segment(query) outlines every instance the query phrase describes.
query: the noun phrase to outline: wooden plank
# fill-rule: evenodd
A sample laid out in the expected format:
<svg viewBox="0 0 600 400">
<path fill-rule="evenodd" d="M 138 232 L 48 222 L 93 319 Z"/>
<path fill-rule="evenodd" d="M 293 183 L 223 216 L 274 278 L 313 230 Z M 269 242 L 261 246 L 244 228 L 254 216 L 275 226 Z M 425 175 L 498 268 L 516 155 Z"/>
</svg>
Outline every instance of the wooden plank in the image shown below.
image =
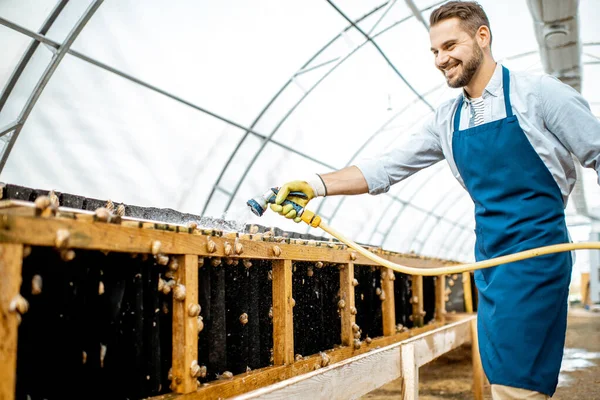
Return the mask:
<svg viewBox="0 0 600 400">
<path fill-rule="evenodd" d="M 150 253 L 153 241 L 161 241 L 160 251 L 164 254 L 192 254 L 203 256 L 226 257 L 224 246 L 227 241 L 231 242 L 230 238 L 213 236 L 209 239 L 216 244 L 213 252 L 209 251 L 207 244 L 207 236 L 195 231 L 195 233 L 185 233 L 135 227 L 130 224 L 124 225 L 66 219 L 29 217 L 6 214 L 0 214 L 0 242 L 45 246 L 54 246 L 56 233 L 60 228 L 70 231 L 69 247 L 75 249 L 88 249 L 121 252 L 140 253 Z M 228 255 L 230 257 L 264 259 L 289 259 L 307 261 L 321 261 L 329 263 L 347 263 L 349 250 L 340 248 L 330 248 L 326 246 L 300 245 L 239 239 L 244 253 Z M 396 263 L 412 267 L 429 268 L 447 266 L 448 262 L 442 260 L 382 251 L 375 252 L 382 257 Z M 362 265 L 378 265 L 372 261 L 357 253 L 354 263 Z M 275 245 L 281 250 L 280 255 L 275 255 L 273 249 Z"/>
<path fill-rule="evenodd" d="M 292 291 L 292 261 L 288 259 L 274 261 L 272 266 L 273 310 L 273 357 L 275 365 L 293 364 L 294 358 L 293 304 Z"/>
<path fill-rule="evenodd" d="M 345 301 L 345 307 L 340 310 L 341 320 L 341 344 L 345 346 L 353 346 L 354 334 L 352 327 L 356 321 L 355 295 L 353 282 L 355 278 L 354 275 L 354 263 L 350 263 L 342 264 L 342 268 L 340 270 L 340 300 Z"/>
<path fill-rule="evenodd" d="M 446 294 L 445 295 L 446 287 L 446 282 L 445 275 L 441 275 L 436 277 L 435 296 L 435 317 L 437 321 L 444 323 L 446 314 L 446 300 L 445 302 Z"/>
<path fill-rule="evenodd" d="M 419 385 L 419 372 L 415 357 L 415 347 L 412 342 L 401 347 L 401 366 L 402 388 L 402 400 L 414 400 L 418 399 Z"/>
<path fill-rule="evenodd" d="M 465 306 L 465 310 L 468 314 L 473 312 L 473 305 L 471 285 L 471 273 L 467 271 L 462 273 L 462 279 L 464 298 Z"/>
<path fill-rule="evenodd" d="M 147 400 L 194 400 L 228 398 L 252 391 L 294 377 L 309 373 L 321 368 L 322 360 L 319 354 L 306 357 L 301 360 L 288 365 L 277 366 L 254 370 L 244 374 L 236 375 L 233 379 L 225 381 L 214 381 L 202 386 L 197 392 L 182 395 L 168 394 L 154 397 Z M 417 328 L 391 336 L 386 337 L 374 338 L 370 345 L 363 345 L 359 350 L 352 347 L 342 347 L 338 349 L 326 351 L 332 365 L 357 355 L 369 353 L 384 347 L 434 330 L 442 326 L 437 323 L 433 323 L 421 328 Z"/>
<path fill-rule="evenodd" d="M 340 399 L 357 398 L 399 377 L 403 377 L 404 399 L 418 399 L 418 369 L 424 358 L 419 357 L 419 351 L 428 346 L 434 346 L 429 353 L 437 355 L 445 353 L 455 348 L 469 339 L 470 333 L 470 322 L 473 316 L 454 323 L 440 327 L 434 330 L 400 342 L 359 355 L 318 370 L 250 392 L 236 398 L 240 400 L 261 399 L 305 399 L 309 398 Z"/>
<path fill-rule="evenodd" d="M 477 328 L 477 320 L 473 319 L 470 323 L 471 334 L 472 348 L 472 355 L 473 377 L 473 392 L 475 400 L 484 400 L 484 381 L 485 377 L 479 352 Z"/>
<path fill-rule="evenodd" d="M 394 280 L 394 275 L 393 270 L 384 267 L 380 267 L 381 273 L 381 288 L 385 297 L 382 302 L 383 336 L 389 336 L 395 334 L 396 330 L 395 305 Z"/>
<path fill-rule="evenodd" d="M 423 283 L 423 276 L 412 276 L 412 306 L 413 310 L 412 317 L 414 326 L 419 327 L 423 326 L 424 322 Z"/>
<path fill-rule="evenodd" d="M 197 379 L 192 370 L 197 367 L 198 353 L 198 325 L 197 321 L 198 289 L 198 255 L 182 255 L 176 257 L 179 266 L 175 274 L 175 279 L 179 284 L 173 288 L 173 321 L 172 378 L 171 389 L 176 393 L 188 393 L 197 390 Z M 180 295 L 185 289 L 185 297 Z"/>
<path fill-rule="evenodd" d="M 0 399 L 7 400 L 15 399 L 18 331 L 19 320 L 20 316 L 16 311 L 11 311 L 11 303 L 19 294 L 22 281 L 22 268 L 23 246 L 15 244 L 0 244 L 0 339 L 0 377 Z"/>
</svg>

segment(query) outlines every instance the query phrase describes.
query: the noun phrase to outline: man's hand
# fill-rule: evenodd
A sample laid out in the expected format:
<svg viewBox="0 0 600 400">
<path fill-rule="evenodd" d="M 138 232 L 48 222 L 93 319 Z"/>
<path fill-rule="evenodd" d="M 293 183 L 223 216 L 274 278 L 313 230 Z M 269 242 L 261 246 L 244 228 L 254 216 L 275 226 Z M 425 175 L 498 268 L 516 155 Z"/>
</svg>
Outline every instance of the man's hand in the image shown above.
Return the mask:
<svg viewBox="0 0 600 400">
<path fill-rule="evenodd" d="M 270 208 L 286 218 L 295 220 L 293 221 L 298 223 L 302 220 L 297 214 L 296 210 L 289 204 L 282 206 L 283 201 L 287 199 L 303 207 L 304 209 L 310 200 L 316 197 L 315 193 L 312 187 L 308 182 L 299 180 L 295 181 L 292 181 L 285 184 L 280 188 L 276 198 L 275 204 L 271 204 Z M 306 198 L 295 196 L 289 196 L 289 192 L 301 192 L 305 194 Z"/>
</svg>

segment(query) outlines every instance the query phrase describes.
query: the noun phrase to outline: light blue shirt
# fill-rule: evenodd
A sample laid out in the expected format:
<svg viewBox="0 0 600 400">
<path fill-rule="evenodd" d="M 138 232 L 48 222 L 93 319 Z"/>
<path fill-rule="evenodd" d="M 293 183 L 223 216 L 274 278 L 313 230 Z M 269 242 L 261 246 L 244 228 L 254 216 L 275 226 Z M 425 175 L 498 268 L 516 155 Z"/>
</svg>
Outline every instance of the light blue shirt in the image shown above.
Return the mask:
<svg viewBox="0 0 600 400">
<path fill-rule="evenodd" d="M 525 72 L 510 71 L 510 93 L 513 111 L 527 138 L 550 172 L 561 191 L 565 206 L 577 179 L 574 155 L 584 167 L 595 168 L 600 177 L 600 121 L 591 113 L 588 102 L 574 89 L 549 75 L 536 75 Z M 464 188 L 464 183 L 457 169 L 452 152 L 453 118 L 460 96 L 442 104 L 420 130 L 410 135 L 405 135 L 397 146 L 377 158 L 363 161 L 356 164 L 366 178 L 371 195 L 389 191 L 390 186 L 445 158 L 457 180 Z M 502 66 L 498 63 L 494 73 L 482 96 L 484 103 L 484 123 L 506 118 L 502 80 Z M 465 101 L 461 111 L 461 129 L 467 129 L 472 115 L 470 100 L 463 94 Z"/>
</svg>

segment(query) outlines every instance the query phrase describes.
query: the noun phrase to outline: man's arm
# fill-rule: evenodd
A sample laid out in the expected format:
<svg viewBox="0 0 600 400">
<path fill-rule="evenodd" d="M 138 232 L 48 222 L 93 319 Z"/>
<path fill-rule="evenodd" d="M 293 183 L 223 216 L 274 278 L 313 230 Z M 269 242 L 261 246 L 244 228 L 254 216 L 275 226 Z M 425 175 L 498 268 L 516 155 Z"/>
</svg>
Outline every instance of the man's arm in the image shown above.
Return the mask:
<svg viewBox="0 0 600 400">
<path fill-rule="evenodd" d="M 326 196 L 337 195 L 354 195 L 368 193 L 369 190 L 367 182 L 362 172 L 355 166 L 350 166 L 337 171 L 320 175 L 326 189 Z"/>
<path fill-rule="evenodd" d="M 543 76 L 540 83 L 540 92 L 543 118 L 549 131 L 553 133 L 581 163 L 585 167 L 593 168 L 597 171 L 600 184 L 600 121 L 593 115 L 587 102 L 575 89 L 550 76 Z"/>
<path fill-rule="evenodd" d="M 271 205 L 271 209 L 286 217 L 299 222 L 296 212 L 290 205 L 282 206 L 282 202 L 287 198 L 290 192 L 303 192 L 306 197 L 289 196 L 289 199 L 304 207 L 312 199 L 320 196 L 343 195 L 353 195 L 366 193 L 375 194 L 387 192 L 392 185 L 410 176 L 416 172 L 432 165 L 439 161 L 444 157 L 434 125 L 434 120 L 432 116 L 424 125 L 422 129 L 411 135 L 404 135 L 390 151 L 374 159 L 366 160 L 334 172 L 322 174 L 314 174 L 301 180 L 286 183 L 280 189 L 276 199 L 276 204 Z"/>
</svg>

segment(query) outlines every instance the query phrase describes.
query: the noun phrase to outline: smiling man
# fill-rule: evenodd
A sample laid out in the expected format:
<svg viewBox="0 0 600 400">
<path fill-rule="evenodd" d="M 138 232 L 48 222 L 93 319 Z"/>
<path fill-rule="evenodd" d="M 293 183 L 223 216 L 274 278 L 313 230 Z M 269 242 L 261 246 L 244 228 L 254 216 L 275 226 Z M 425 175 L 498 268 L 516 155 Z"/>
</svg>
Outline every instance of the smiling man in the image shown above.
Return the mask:
<svg viewBox="0 0 600 400">
<path fill-rule="evenodd" d="M 492 35 L 488 18 L 477 2 L 451 1 L 434 10 L 430 17 L 430 41 L 436 67 L 443 73 L 450 87 L 464 89 L 459 96 L 442 104 L 420 130 L 411 135 L 404 135 L 402 143 L 379 157 L 335 172 L 312 176 L 283 185 L 272 210 L 299 222 L 296 211 L 281 204 L 291 191 L 303 191 L 309 200 L 289 196 L 291 200 L 304 205 L 315 196 L 387 192 L 392 185 L 445 158 L 455 177 L 468 192 L 475 203 L 476 238 L 475 256 L 478 261 L 549 245 L 569 242 L 564 209 L 577 178 L 573 155 L 585 166 L 600 171 L 600 124 L 578 92 L 550 76 L 511 71 L 494 61 L 491 49 Z M 481 359 L 495 399 L 545 399 L 553 395 L 557 385 L 566 332 L 567 300 L 572 264 L 570 253 L 558 253 L 476 271 L 474 276 L 478 291 L 478 331 Z"/>
</svg>

